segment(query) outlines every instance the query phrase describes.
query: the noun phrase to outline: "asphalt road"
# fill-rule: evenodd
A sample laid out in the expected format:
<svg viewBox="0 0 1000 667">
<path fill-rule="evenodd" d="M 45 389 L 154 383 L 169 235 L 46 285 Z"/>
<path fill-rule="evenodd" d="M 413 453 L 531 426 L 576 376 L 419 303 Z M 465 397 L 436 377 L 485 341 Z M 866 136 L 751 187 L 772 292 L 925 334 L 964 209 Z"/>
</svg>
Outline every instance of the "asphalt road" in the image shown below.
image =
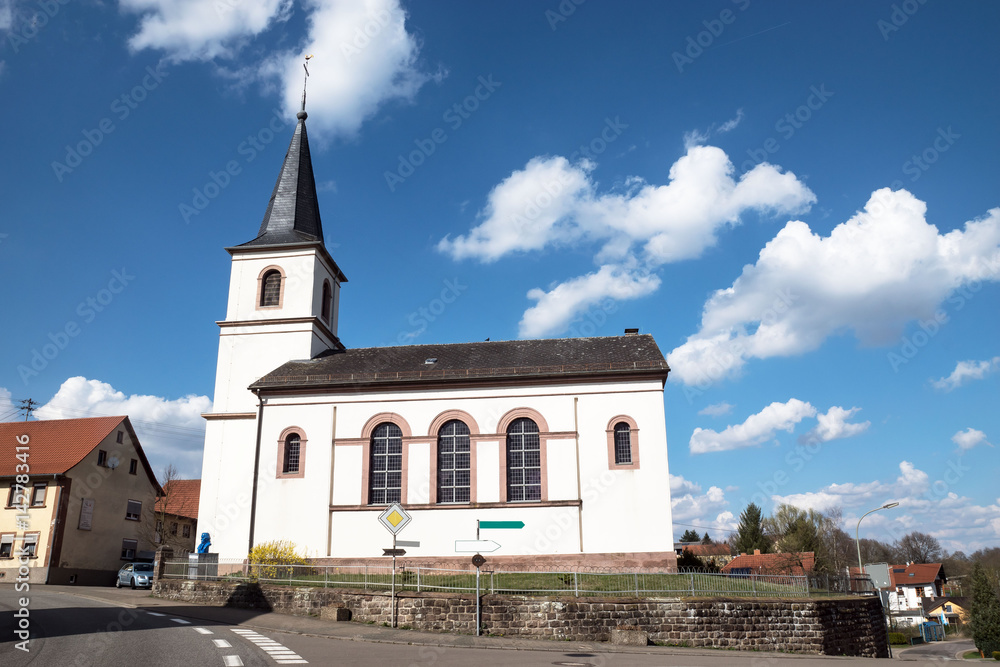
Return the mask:
<svg viewBox="0 0 1000 667">
<path fill-rule="evenodd" d="M 27 652 L 17 649 L 19 594 L 8 584 L 0 584 L 0 664 L 4 667 L 41 666 L 92 667 L 206 667 L 271 666 L 288 664 L 426 667 L 453 667 L 473 665 L 508 665 L 516 667 L 612 667 L 666 665 L 761 667 L 812 667 L 836 665 L 874 665 L 872 659 L 658 647 L 616 647 L 602 644 L 497 638 L 397 630 L 356 623 L 339 623 L 313 618 L 188 604 L 151 597 L 149 591 L 107 588 L 34 586 L 29 593 L 28 623 L 31 634 Z M 897 659 L 931 664 L 954 656 L 962 647 L 959 642 L 948 642 L 896 652 Z"/>
<path fill-rule="evenodd" d="M 911 648 L 901 649 L 893 649 L 895 658 L 906 661 L 937 662 L 948 660 L 961 660 L 961 655 L 966 652 L 975 649 L 972 640 L 962 639 L 953 639 L 948 641 L 919 645 Z"/>
</svg>

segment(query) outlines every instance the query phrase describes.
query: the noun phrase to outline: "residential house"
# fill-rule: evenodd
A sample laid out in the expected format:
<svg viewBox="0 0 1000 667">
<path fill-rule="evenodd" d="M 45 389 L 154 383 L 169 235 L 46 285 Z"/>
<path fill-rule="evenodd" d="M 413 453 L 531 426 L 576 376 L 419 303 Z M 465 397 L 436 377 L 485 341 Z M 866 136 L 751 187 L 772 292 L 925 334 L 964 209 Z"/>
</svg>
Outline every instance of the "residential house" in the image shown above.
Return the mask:
<svg viewBox="0 0 1000 667">
<path fill-rule="evenodd" d="M 162 492 L 127 416 L 0 423 L 0 441 L 6 454 L 0 462 L 0 487 L 6 490 L 6 505 L 0 512 L 0 581 L 15 581 L 20 566 L 27 565 L 29 583 L 111 584 L 118 569 L 144 551 L 151 553 L 154 545 L 143 537 L 143 510 L 150 508 Z"/>
<path fill-rule="evenodd" d="M 699 542 L 693 542 L 687 543 L 681 542 L 674 545 L 675 554 L 679 557 L 684 554 L 682 553 L 686 550 L 707 565 L 711 563 L 721 568 L 733 560 L 729 545 L 724 543 L 712 543 L 706 544 Z"/>
<path fill-rule="evenodd" d="M 888 607 L 891 621 L 902 624 L 918 624 L 925 621 L 924 600 L 942 597 L 942 587 L 947 579 L 941 563 L 922 564 L 908 563 L 904 565 L 892 565 L 890 569 L 891 586 L 888 592 Z"/>
<path fill-rule="evenodd" d="M 154 520 L 155 530 L 154 542 L 158 545 L 168 546 L 173 549 L 175 556 L 182 557 L 195 550 L 197 540 L 196 536 L 201 479 L 192 480 L 170 480 L 163 485 L 164 495 L 156 501 L 154 510 L 155 514 Z"/>
<path fill-rule="evenodd" d="M 944 625 L 956 624 L 960 625 L 968 622 L 971 599 L 963 596 L 946 596 L 938 598 L 922 598 L 922 604 L 925 619 L 938 622 Z"/>
<path fill-rule="evenodd" d="M 736 574 L 776 574 L 800 576 L 812 573 L 815 566 L 815 552 L 768 553 L 762 554 L 759 549 L 752 554 L 739 554 L 721 569 L 723 573 Z"/>
<path fill-rule="evenodd" d="M 277 539 L 290 540 L 309 557 L 352 559 L 379 556 L 392 541 L 378 515 L 397 502 L 411 514 L 413 527 L 400 535 L 422 544 L 407 549 L 407 561 L 468 563 L 468 556 L 455 554 L 455 540 L 476 538 L 481 521 L 521 521 L 525 528 L 496 533 L 485 527 L 479 536 L 501 543 L 490 561 L 523 567 L 613 566 L 674 568 L 663 388 L 670 369 L 652 336 L 628 329 L 623 336 L 347 348 L 338 337 L 340 293 L 347 279 L 325 246 L 303 109 L 260 227 L 250 241 L 226 249 L 232 255 L 228 305 L 221 327 L 213 413 L 207 414 L 198 532 L 211 533 L 212 550 L 224 558 L 244 558 L 250 546 Z M 467 286 L 449 279 L 428 308 L 435 313 L 461 297 Z M 374 234 L 367 249 L 356 248 L 351 256 L 396 261 Z M 393 318 L 384 303 L 366 303 L 365 317 Z M 657 531 L 648 527 L 655 514 Z"/>
</svg>

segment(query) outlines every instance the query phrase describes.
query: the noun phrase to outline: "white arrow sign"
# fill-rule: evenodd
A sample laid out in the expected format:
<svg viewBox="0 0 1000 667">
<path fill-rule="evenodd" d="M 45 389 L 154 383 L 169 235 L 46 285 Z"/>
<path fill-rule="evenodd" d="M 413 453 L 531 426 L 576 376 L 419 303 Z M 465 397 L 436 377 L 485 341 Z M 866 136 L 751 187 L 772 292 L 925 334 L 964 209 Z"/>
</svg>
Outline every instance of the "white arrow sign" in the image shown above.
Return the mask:
<svg viewBox="0 0 1000 667">
<path fill-rule="evenodd" d="M 501 545 L 492 540 L 455 540 L 455 549 L 456 553 L 480 553 L 484 552 L 489 553 L 498 550 Z"/>
</svg>

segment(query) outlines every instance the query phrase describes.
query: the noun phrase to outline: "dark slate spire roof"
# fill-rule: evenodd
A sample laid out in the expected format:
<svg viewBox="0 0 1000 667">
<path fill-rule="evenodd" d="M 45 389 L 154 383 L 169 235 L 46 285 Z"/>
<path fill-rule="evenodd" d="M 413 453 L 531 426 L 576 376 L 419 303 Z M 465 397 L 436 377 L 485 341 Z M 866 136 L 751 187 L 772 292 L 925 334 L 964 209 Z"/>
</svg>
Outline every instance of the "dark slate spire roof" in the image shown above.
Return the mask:
<svg viewBox="0 0 1000 667">
<path fill-rule="evenodd" d="M 316 242 L 323 245 L 323 234 L 316 189 L 305 122 L 307 115 L 305 111 L 301 111 L 296 115 L 299 119 L 257 237 L 241 246 L 268 246 Z"/>
<path fill-rule="evenodd" d="M 250 386 L 254 389 L 325 388 L 357 388 L 361 386 L 472 383 L 476 384 L 523 383 L 533 380 L 601 379 L 611 377 L 653 377 L 665 381 L 669 368 L 652 336 L 646 334 L 605 337 L 503 341 L 352 349 L 323 353 L 310 360 L 291 361 L 269 373 Z"/>
</svg>

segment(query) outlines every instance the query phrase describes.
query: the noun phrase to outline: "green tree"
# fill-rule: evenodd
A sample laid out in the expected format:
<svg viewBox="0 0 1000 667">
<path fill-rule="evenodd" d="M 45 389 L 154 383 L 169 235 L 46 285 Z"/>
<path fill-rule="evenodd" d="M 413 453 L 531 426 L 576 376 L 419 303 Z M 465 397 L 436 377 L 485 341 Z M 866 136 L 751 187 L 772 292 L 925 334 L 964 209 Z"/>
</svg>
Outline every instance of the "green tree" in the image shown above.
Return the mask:
<svg viewBox="0 0 1000 667">
<path fill-rule="evenodd" d="M 691 529 L 687 529 L 681 537 L 680 541 L 683 543 L 696 543 L 700 542 L 701 538 L 697 532 Z"/>
<path fill-rule="evenodd" d="M 762 508 L 751 502 L 740 515 L 740 520 L 733 545 L 738 553 L 746 553 L 753 554 L 757 548 L 763 553 L 769 553 L 772 546 L 771 541 L 764 532 L 762 522 Z"/>
<path fill-rule="evenodd" d="M 1000 599 L 997 592 L 997 583 L 983 567 L 980 563 L 976 562 L 973 567 L 971 576 L 972 600 L 970 611 L 970 622 L 972 638 L 976 647 L 983 657 L 990 657 L 994 651 L 1000 651 Z"/>
<path fill-rule="evenodd" d="M 703 537 L 701 541 L 702 544 L 712 544 L 714 543 L 707 532 L 706 532 Z"/>
</svg>

